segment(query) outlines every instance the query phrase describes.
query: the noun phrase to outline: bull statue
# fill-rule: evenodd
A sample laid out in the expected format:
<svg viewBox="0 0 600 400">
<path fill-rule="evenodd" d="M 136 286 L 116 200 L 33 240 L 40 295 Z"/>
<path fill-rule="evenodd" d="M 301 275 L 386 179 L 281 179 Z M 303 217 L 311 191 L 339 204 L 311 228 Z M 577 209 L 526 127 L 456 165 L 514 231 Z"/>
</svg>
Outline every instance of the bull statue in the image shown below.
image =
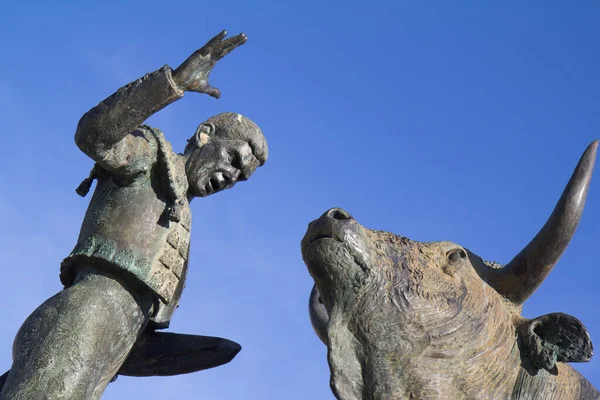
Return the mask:
<svg viewBox="0 0 600 400">
<path fill-rule="evenodd" d="M 464 247 L 448 241 L 421 243 L 387 232 L 367 229 L 340 208 L 331 209 L 310 224 L 301 245 L 303 258 L 315 283 L 309 303 L 311 321 L 318 336 L 327 346 L 331 389 L 338 400 L 461 399 L 600 399 L 600 393 L 567 362 L 588 362 L 594 353 L 587 329 L 577 318 L 561 313 L 553 313 L 529 320 L 521 315 L 523 303 L 530 297 L 552 270 L 571 239 L 581 218 L 599 143 L 595 140 L 585 151 L 552 214 L 535 238 L 505 266 L 485 261 Z"/>
</svg>

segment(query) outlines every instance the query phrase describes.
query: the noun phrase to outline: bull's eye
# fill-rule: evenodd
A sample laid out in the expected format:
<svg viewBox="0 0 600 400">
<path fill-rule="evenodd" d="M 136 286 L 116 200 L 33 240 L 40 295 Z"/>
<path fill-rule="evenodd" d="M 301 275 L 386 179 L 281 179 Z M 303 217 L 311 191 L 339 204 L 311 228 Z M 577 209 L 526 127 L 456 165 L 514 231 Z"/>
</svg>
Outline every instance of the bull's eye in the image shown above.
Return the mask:
<svg viewBox="0 0 600 400">
<path fill-rule="evenodd" d="M 451 262 L 459 262 L 464 260 L 468 257 L 467 256 L 466 252 L 462 249 L 461 248 L 457 248 L 457 249 L 450 250 L 447 254 L 447 259 Z"/>
</svg>

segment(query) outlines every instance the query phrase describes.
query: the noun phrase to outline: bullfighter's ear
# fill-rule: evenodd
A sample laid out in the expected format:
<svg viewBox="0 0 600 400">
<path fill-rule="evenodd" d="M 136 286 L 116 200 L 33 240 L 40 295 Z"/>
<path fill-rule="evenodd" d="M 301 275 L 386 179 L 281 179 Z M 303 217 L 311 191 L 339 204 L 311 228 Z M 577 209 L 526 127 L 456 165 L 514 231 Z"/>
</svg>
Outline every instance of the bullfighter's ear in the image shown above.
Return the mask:
<svg viewBox="0 0 600 400">
<path fill-rule="evenodd" d="M 519 327 L 519 331 L 526 353 L 535 368 L 543 368 L 549 371 L 554 369 L 556 362 L 586 362 L 590 360 L 593 354 L 593 348 L 589 333 L 581 321 L 569 315 L 562 313 L 551 313 L 526 322 Z"/>
</svg>

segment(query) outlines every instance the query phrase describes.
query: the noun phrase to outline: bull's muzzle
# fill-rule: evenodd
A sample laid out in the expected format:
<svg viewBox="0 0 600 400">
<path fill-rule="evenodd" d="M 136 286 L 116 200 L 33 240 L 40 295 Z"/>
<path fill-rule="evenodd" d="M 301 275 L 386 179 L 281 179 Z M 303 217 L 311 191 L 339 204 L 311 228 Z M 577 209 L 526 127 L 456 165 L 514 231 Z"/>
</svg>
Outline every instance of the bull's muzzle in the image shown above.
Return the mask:
<svg viewBox="0 0 600 400">
<path fill-rule="evenodd" d="M 304 253 L 309 244 L 317 240 L 325 238 L 332 238 L 341 242 L 344 241 L 344 232 L 349 229 L 356 232 L 356 221 L 352 218 L 348 212 L 340 208 L 332 208 L 324 213 L 317 219 L 309 223 L 307 231 L 301 243 L 302 253 Z"/>
</svg>

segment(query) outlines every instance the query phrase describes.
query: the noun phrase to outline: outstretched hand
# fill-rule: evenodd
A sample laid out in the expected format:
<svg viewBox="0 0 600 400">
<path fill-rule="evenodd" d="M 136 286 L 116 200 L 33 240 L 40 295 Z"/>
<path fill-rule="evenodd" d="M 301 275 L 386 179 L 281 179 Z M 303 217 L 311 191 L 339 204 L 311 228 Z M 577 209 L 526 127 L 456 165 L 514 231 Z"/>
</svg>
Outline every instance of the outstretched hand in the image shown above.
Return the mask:
<svg viewBox="0 0 600 400">
<path fill-rule="evenodd" d="M 217 99 L 220 97 L 220 90 L 209 85 L 208 78 L 215 63 L 236 48 L 247 42 L 247 36 L 242 33 L 236 36 L 223 40 L 228 33 L 224 30 L 210 40 L 201 48 L 195 52 L 178 67 L 173 73 L 173 77 L 176 83 L 181 90 L 201 93 L 205 93 Z"/>
</svg>

